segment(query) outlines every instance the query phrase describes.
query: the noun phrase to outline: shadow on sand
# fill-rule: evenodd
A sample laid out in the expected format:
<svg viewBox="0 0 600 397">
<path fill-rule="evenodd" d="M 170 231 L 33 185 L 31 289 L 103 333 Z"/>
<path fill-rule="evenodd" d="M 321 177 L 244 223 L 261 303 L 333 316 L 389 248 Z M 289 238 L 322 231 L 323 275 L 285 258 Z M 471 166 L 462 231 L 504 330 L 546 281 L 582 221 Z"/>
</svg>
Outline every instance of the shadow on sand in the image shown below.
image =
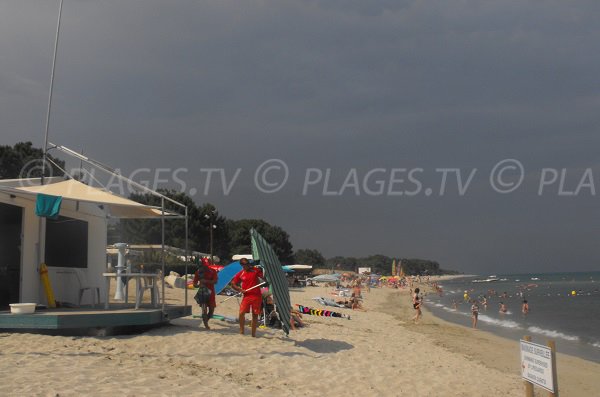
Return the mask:
<svg viewBox="0 0 600 397">
<path fill-rule="evenodd" d="M 300 342 L 296 341 L 295 345 L 299 347 L 305 348 L 314 352 L 319 353 L 336 353 L 340 351 L 347 350 L 354 348 L 354 346 L 348 343 L 334 340 L 324 339 L 308 339 Z"/>
</svg>

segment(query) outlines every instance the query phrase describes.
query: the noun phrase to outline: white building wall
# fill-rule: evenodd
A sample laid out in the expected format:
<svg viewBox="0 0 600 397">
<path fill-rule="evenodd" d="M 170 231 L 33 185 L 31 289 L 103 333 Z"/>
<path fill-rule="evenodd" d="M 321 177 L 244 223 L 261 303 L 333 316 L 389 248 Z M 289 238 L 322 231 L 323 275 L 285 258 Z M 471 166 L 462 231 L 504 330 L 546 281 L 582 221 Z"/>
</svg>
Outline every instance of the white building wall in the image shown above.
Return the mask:
<svg viewBox="0 0 600 397">
<path fill-rule="evenodd" d="M 39 239 L 39 218 L 35 214 L 35 200 L 31 199 L 18 197 L 12 198 L 8 194 L 0 193 L 0 202 L 18 206 L 23 208 L 20 300 L 22 302 L 32 302 L 47 304 L 46 296 L 40 281 L 39 272 L 38 243 Z M 88 222 L 88 268 L 83 270 L 86 274 L 89 284 L 99 286 L 102 294 L 104 293 L 104 282 L 102 274 L 106 268 L 107 220 L 103 211 L 96 204 L 80 203 L 78 208 L 74 202 L 63 202 L 60 214 L 64 216 Z M 79 284 L 71 268 L 49 267 L 49 277 L 57 301 L 76 304 L 78 299 Z M 91 304 L 91 292 L 85 292 L 82 304 Z M 101 300 L 106 299 L 104 294 Z"/>
</svg>

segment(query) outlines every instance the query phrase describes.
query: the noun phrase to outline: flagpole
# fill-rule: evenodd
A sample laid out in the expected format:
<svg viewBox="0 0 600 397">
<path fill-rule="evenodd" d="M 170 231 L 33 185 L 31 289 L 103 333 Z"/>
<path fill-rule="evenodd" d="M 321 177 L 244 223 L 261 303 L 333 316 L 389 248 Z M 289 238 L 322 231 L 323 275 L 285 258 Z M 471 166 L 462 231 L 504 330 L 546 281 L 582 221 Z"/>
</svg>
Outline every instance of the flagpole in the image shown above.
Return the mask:
<svg viewBox="0 0 600 397">
<path fill-rule="evenodd" d="M 48 106 L 47 111 L 44 142 L 43 150 L 42 169 L 41 173 L 40 184 L 44 186 L 44 180 L 47 162 L 47 153 L 48 143 L 49 127 L 54 79 L 58 44 L 62 11 L 63 0 L 59 0 L 59 9 L 56 32 L 53 55 L 49 93 Z M 45 224 L 46 226 L 45 218 L 39 216 L 38 227 L 38 267 L 45 261 Z"/>
<path fill-rule="evenodd" d="M 43 160 L 42 167 L 41 184 L 44 185 L 44 177 L 46 168 L 47 158 L 47 152 L 49 132 L 49 126 L 51 110 L 53 88 L 54 82 L 55 71 L 56 61 L 57 52 L 60 29 L 61 18 L 62 12 L 63 0 L 60 0 L 59 5 L 59 9 L 57 25 L 54 47 L 52 67 L 51 72 L 51 76 L 49 94 L 47 113 L 46 119 L 44 144 L 43 151 Z"/>
</svg>

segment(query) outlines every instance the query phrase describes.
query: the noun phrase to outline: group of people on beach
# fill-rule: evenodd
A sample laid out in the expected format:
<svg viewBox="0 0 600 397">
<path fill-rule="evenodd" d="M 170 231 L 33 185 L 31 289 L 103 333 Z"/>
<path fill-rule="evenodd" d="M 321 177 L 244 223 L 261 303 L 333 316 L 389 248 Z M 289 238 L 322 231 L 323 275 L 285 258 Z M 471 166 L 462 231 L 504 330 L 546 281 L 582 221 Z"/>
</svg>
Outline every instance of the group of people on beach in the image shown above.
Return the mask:
<svg viewBox="0 0 600 397">
<path fill-rule="evenodd" d="M 262 309 L 262 295 L 259 288 L 261 281 L 264 277 L 262 270 L 251 265 L 247 259 L 244 258 L 239 261 L 242 268 L 233 278 L 231 284 L 231 288 L 243 295 L 239 311 L 239 316 L 240 334 L 245 334 L 245 314 L 252 312 L 251 331 L 251 335 L 255 337 L 258 324 L 258 317 Z M 216 305 L 216 297 L 214 286 L 218 280 L 218 274 L 214 269 L 210 268 L 208 258 L 202 258 L 199 268 L 194 275 L 193 286 L 199 290 L 196 296 L 202 296 L 196 299 L 202 310 L 202 320 L 206 329 L 210 329 L 209 324 L 209 320 L 213 316 Z M 208 291 L 210 297 L 206 297 Z"/>
<path fill-rule="evenodd" d="M 240 305 L 238 318 L 240 335 L 245 333 L 245 315 L 250 312 L 252 316 L 251 325 L 251 335 L 255 338 L 258 325 L 259 316 L 263 308 L 263 295 L 259 287 L 264 284 L 264 275 L 261 269 L 252 265 L 245 257 L 240 260 L 241 269 L 233 278 L 231 282 L 231 288 L 243 296 Z M 206 329 L 210 329 L 209 324 L 209 320 L 213 317 L 216 304 L 216 296 L 214 286 L 218 280 L 218 275 L 216 271 L 210 267 L 208 258 L 202 258 L 198 270 L 194 273 L 193 286 L 199 290 L 196 296 L 196 300 L 200 306 L 202 311 L 202 320 Z M 302 314 L 297 310 L 290 308 L 291 315 L 290 322 L 291 329 L 296 329 L 296 326 L 304 326 L 302 319 Z M 272 295 L 268 294 L 265 298 L 265 307 L 270 305 L 274 307 L 274 301 Z"/>
</svg>

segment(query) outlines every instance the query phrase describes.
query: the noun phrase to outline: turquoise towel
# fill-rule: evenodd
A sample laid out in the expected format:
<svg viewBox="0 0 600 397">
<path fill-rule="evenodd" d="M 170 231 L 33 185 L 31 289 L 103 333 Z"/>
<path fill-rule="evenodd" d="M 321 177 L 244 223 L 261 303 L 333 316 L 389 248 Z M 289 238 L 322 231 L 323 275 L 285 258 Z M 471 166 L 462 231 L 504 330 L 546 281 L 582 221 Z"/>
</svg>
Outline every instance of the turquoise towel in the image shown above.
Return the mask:
<svg viewBox="0 0 600 397">
<path fill-rule="evenodd" d="M 36 215 L 42 217 L 46 217 L 55 219 L 58 218 L 62 201 L 62 196 L 54 196 L 42 194 L 38 194 L 36 201 L 36 207 L 35 211 Z"/>
</svg>

